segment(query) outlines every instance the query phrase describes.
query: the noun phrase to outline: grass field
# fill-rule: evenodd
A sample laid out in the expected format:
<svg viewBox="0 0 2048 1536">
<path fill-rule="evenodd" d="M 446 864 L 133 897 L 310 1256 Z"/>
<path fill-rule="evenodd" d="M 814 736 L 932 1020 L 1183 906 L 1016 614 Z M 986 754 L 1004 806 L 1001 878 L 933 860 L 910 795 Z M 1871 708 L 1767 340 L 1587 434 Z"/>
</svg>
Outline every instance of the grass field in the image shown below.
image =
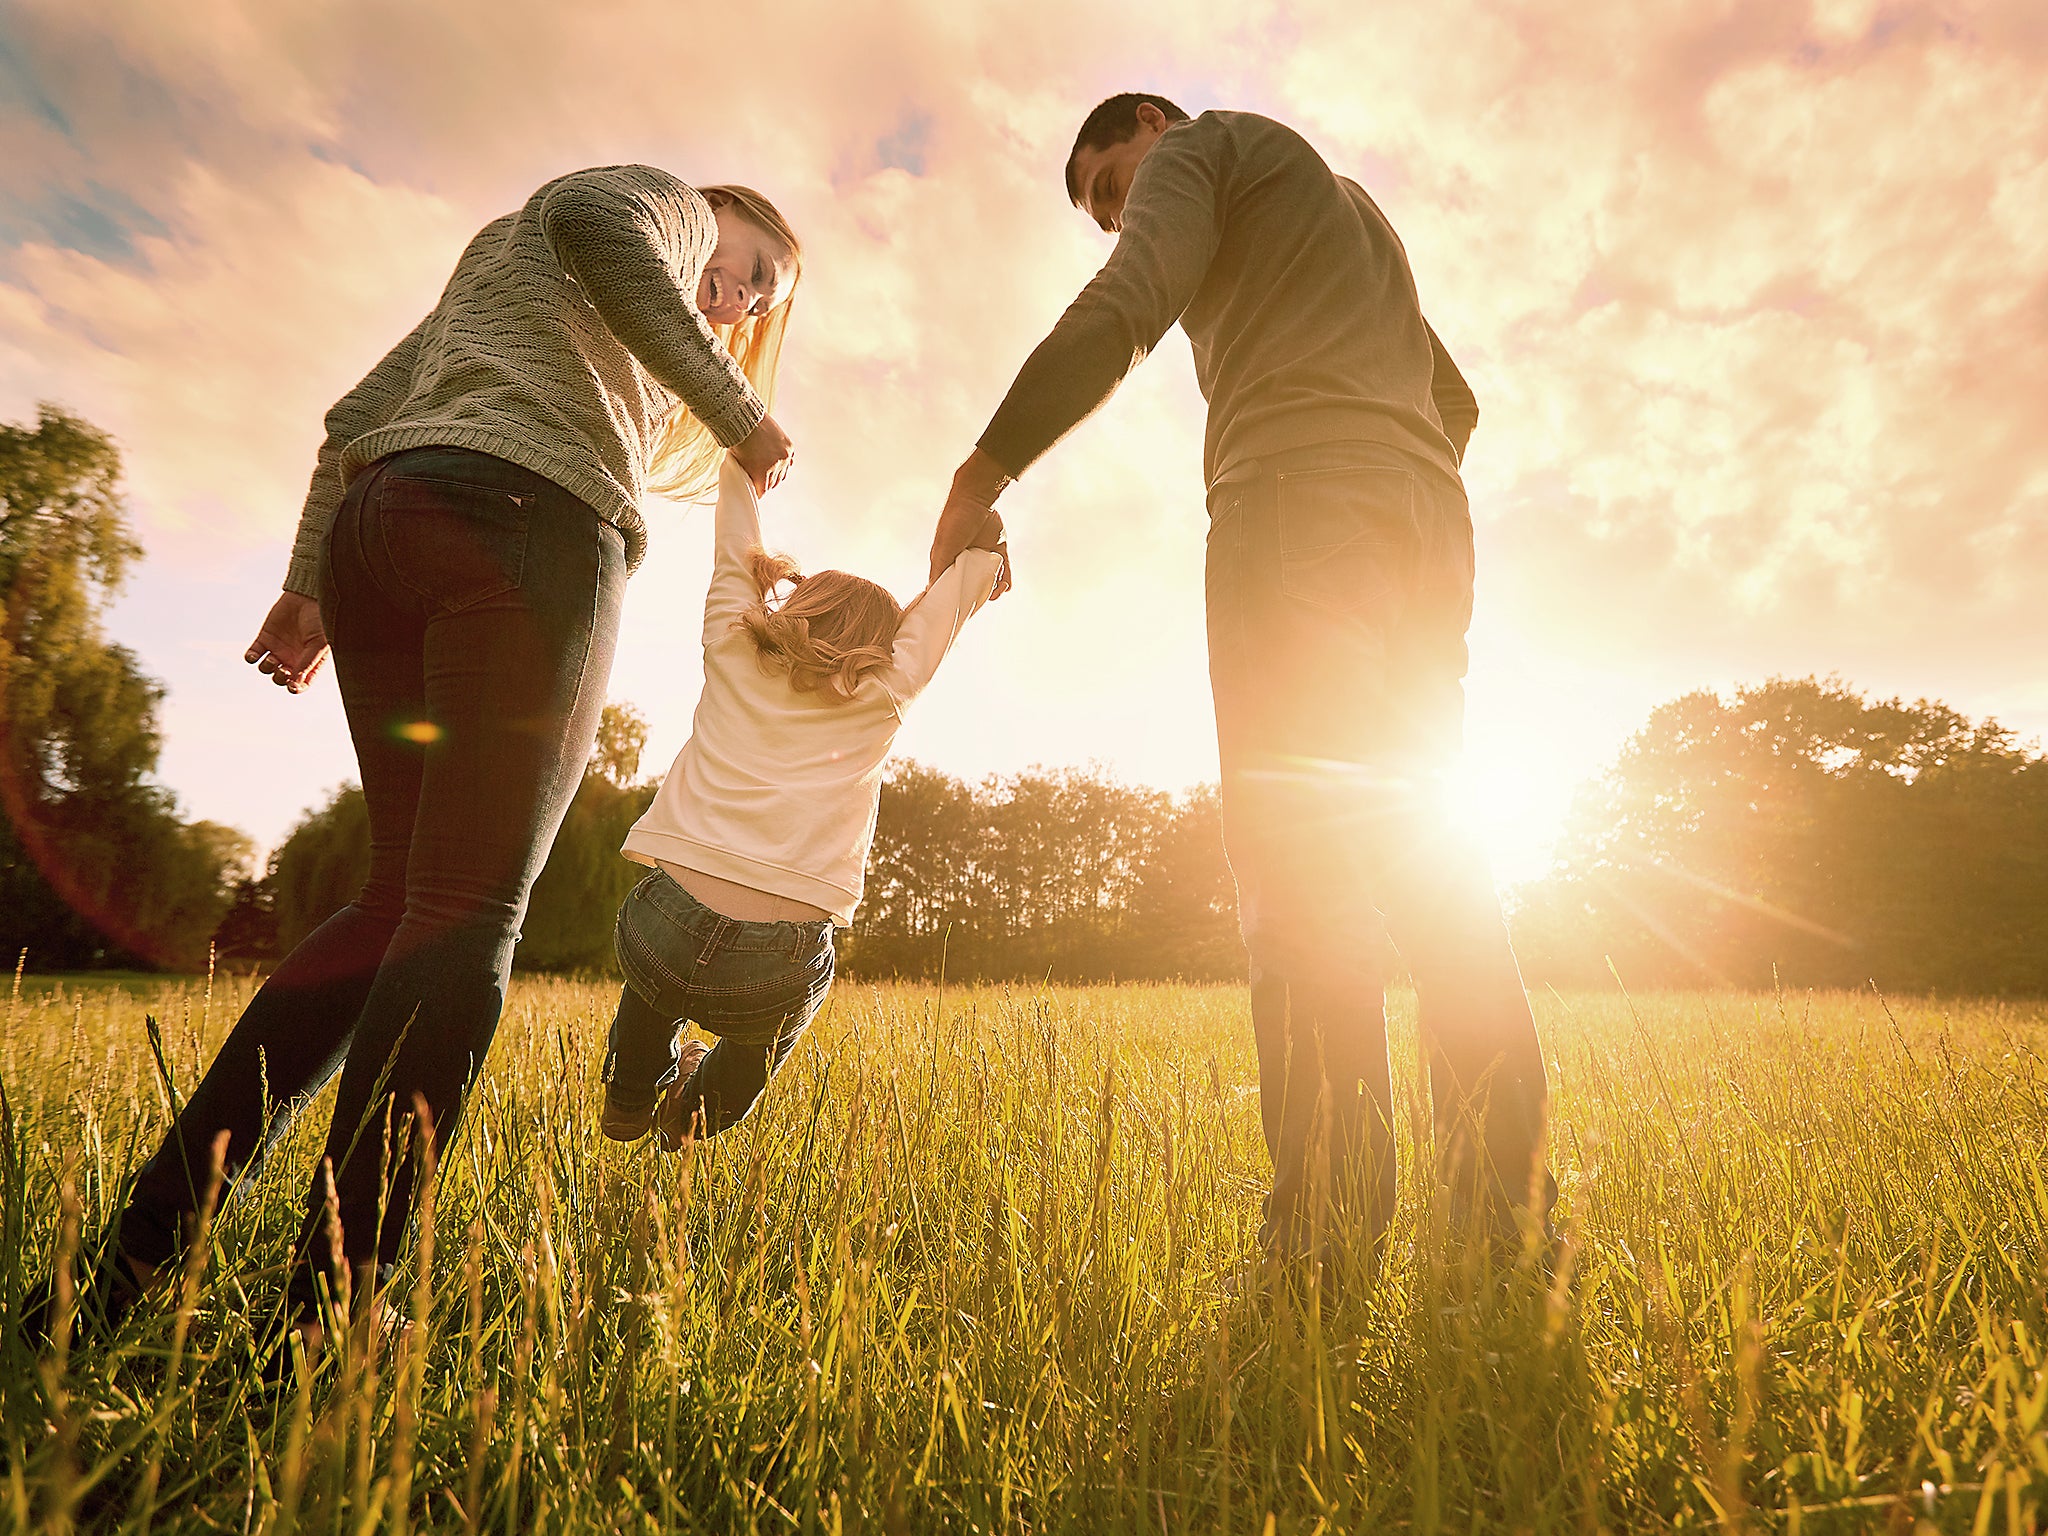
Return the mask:
<svg viewBox="0 0 2048 1536">
<path fill-rule="evenodd" d="M 293 1395 L 254 1394 L 249 1337 L 272 1305 L 326 1101 L 213 1226 L 211 1262 L 184 1282 L 185 1306 L 131 1321 L 114 1347 L 39 1362 L 8 1342 L 0 1370 L 0 1528 L 183 1531 L 991 1531 L 2032 1530 L 2048 1505 L 2048 1192 L 2047 1007 L 1827 996 L 1540 996 L 1567 1245 L 1555 1280 L 1528 1263 L 1497 1284 L 1450 1258 L 1436 1204 L 1414 1176 L 1417 1076 L 1401 1068 L 1403 1205 L 1382 1277 L 1327 1310 L 1225 1282 L 1247 1250 L 1266 1171 L 1244 994 L 1236 989 L 947 990 L 843 986 L 751 1122 L 686 1158 L 612 1146 L 595 1132 L 605 988 L 520 981 L 473 1113 L 446 1159 L 431 1230 L 392 1298 L 421 1324 Z M 189 1087 L 249 983 L 42 987 L 17 996 L 5 1030 L 5 1291 L 50 1267 L 69 1209 L 90 1236 L 167 1114 L 142 1015 L 161 1019 L 175 1080 Z M 1396 1062 L 1413 1063 L 1412 998 L 1396 997 Z"/>
</svg>

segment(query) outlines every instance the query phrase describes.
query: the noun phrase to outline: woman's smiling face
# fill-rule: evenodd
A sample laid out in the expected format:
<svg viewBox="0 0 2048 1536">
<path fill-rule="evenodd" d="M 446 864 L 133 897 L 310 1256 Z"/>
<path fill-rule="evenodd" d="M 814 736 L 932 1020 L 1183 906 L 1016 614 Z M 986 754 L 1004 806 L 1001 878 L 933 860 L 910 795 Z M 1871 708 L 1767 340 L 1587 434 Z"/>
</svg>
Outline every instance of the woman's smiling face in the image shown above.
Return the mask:
<svg viewBox="0 0 2048 1536">
<path fill-rule="evenodd" d="M 734 204 L 723 201 L 715 206 L 719 235 L 717 246 L 701 273 L 697 293 L 697 307 L 710 323 L 725 325 L 767 312 L 786 299 L 795 282 L 796 259 L 787 245 L 746 218 Z"/>
</svg>

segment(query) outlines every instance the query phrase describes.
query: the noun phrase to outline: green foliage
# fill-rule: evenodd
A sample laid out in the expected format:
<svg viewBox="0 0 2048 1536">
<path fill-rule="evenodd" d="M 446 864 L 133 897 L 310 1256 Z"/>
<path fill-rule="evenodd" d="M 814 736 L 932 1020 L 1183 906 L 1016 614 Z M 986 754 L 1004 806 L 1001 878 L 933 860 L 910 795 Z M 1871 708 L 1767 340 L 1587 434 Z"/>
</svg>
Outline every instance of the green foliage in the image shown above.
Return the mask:
<svg viewBox="0 0 2048 1536">
<path fill-rule="evenodd" d="M 1832 680 L 1808 679 L 1745 686 L 1726 699 L 1702 690 L 1662 706 L 1577 807 L 1561 875 L 1529 895 L 1515 932 L 1525 965 L 1536 978 L 1582 983 L 1604 974 L 1608 956 L 1631 984 L 1686 984 L 1704 977 L 1748 985 L 1853 986 L 1873 979 L 1887 990 L 2048 993 L 2048 763 L 1993 721 L 1973 722 L 1939 703 L 1872 702 Z"/>
<path fill-rule="evenodd" d="M 620 902 L 645 870 L 618 853 L 627 833 L 652 798 L 655 785 L 635 781 L 647 730 L 644 719 L 628 705 L 608 705 L 604 711 L 591 758 L 531 896 L 515 961 L 521 969 L 611 970 L 613 924 Z M 366 802 L 358 786 L 344 783 L 324 803 L 301 819 L 273 855 L 265 884 L 275 910 L 276 954 L 287 952 L 359 892 L 369 872 L 370 832 Z"/>
<path fill-rule="evenodd" d="M 515 961 L 522 969 L 613 971 L 613 929 L 618 907 L 646 869 L 624 858 L 619 850 L 632 826 L 652 800 L 658 783 L 636 780 L 647 733 L 645 719 L 628 705 L 612 704 L 604 709 L 592 757 L 533 892 Z"/>
<path fill-rule="evenodd" d="M 133 654 L 105 638 L 103 607 L 139 550 L 129 536 L 119 494 L 120 458 L 112 440 L 77 418 L 46 404 L 34 429 L 0 422 L 0 813 L 0 943 L 10 955 L 24 948 L 39 968 L 132 963 L 203 968 L 210 935 L 252 850 L 232 828 L 180 821 L 174 799 L 148 779 L 158 761 L 160 685 L 142 673 Z"/>
<path fill-rule="evenodd" d="M 866 897 L 842 954 L 842 971 L 853 976 L 937 975 L 940 968 L 959 979 L 1222 979 L 1242 974 L 1243 953 L 1236 929 L 1235 892 L 1222 853 L 1218 796 L 1208 787 L 1180 797 L 1120 784 L 1096 771 L 1037 771 L 972 787 L 920 764 L 896 764 L 883 787 Z M 653 799 L 658 781 L 637 779 L 646 723 L 629 705 L 607 706 L 591 759 L 531 897 L 515 962 L 521 970 L 613 972 L 612 926 L 620 902 L 646 870 L 618 853 L 628 831 Z M 368 869 L 368 827 L 359 789 L 347 785 L 297 826 L 271 861 L 279 947 L 286 950 L 356 894 Z"/>
<path fill-rule="evenodd" d="M 1236 925 L 1235 889 L 1223 856 L 1218 799 L 1207 787 L 1183 796 L 1122 784 L 1096 770 L 1037 770 L 972 786 L 915 763 L 896 764 L 883 785 L 865 895 L 846 955 L 850 972 L 867 975 L 951 976 L 963 979 L 1221 979 L 1242 974 L 1244 959 Z"/>
<path fill-rule="evenodd" d="M 1566 1240 L 1554 1279 L 1524 1255 L 1491 1282 L 1450 1243 L 1426 1167 L 1429 1130 L 1410 996 L 1394 996 L 1396 1134 L 1404 1192 L 1382 1269 L 1329 1298 L 1232 1284 L 1252 1247 L 1266 1165 L 1243 988 L 947 989 L 843 986 L 748 1122 L 685 1156 L 607 1143 L 597 1132 L 606 986 L 521 980 L 389 1300 L 414 1328 L 281 1395 L 257 1392 L 252 1338 L 265 1328 L 332 1098 L 316 1100 L 212 1227 L 198 1267 L 105 1346 L 38 1362 L 0 1336 L 0 1529 L 197 1532 L 1166 1532 L 2029 1531 L 2048 1508 L 2047 1013 L 2039 1006 L 1896 1007 L 1863 995 L 1539 995 Z M 89 1241 L 165 1123 L 139 1017 L 156 1014 L 182 1091 L 248 996 L 249 981 L 127 990 L 46 987 L 22 998 L 0 1037 L 8 1113 L 0 1146 L 0 1304 L 60 1259 L 66 1210 Z"/>
<path fill-rule="evenodd" d="M 355 899 L 368 876 L 370 864 L 370 832 L 366 801 L 360 788 L 349 782 L 336 787 L 326 802 L 303 816 L 272 854 L 266 880 L 274 911 L 277 952 L 286 954 L 330 916 Z"/>
</svg>

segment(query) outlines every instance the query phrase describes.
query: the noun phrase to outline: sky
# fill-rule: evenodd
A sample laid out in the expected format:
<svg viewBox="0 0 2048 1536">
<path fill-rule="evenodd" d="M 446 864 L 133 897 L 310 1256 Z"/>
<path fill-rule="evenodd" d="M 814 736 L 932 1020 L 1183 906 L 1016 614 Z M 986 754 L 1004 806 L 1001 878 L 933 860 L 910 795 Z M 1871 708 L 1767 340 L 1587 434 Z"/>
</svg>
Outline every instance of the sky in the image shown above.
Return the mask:
<svg viewBox="0 0 2048 1536">
<path fill-rule="evenodd" d="M 838 564 L 914 593 L 942 491 L 1023 360 L 1110 248 L 1065 199 L 1060 169 L 1081 116 L 1123 88 L 1282 118 L 1373 194 L 1404 238 L 1425 310 L 1473 385 L 1483 412 L 1465 464 L 1480 560 L 1463 785 L 1504 879 L 1540 873 L 1575 785 L 1602 768 L 1655 705 L 1692 689 L 1823 673 L 1879 696 L 1933 697 L 2040 738 L 2048 719 L 2048 6 L 1819 0 L 1524 0 L 1520 3 L 1193 0 L 1110 7 L 1070 0 L 884 0 L 876 5 L 384 0 L 8 0 L 0 9 L 0 419 L 24 421 L 45 398 L 86 416 L 120 441 L 143 561 L 110 611 L 110 628 L 165 685 L 161 774 L 185 809 L 272 843 L 354 769 L 331 674 L 296 699 L 260 680 L 240 657 L 277 588 L 327 407 L 430 307 L 467 237 L 566 169 L 631 161 L 764 190 L 799 230 L 806 256 L 775 414 L 798 444 L 798 471 L 765 505 L 770 534 L 812 568 Z M 899 739 L 899 751 L 964 777 L 1093 762 L 1129 780 L 1182 788 L 1216 773 L 1201 615 L 1203 407 L 1177 330 L 1111 401 L 1004 498 L 1018 587 L 975 624 Z M 652 502 L 650 558 L 633 580 L 611 694 L 648 716 L 651 769 L 682 745 L 699 685 L 694 620 L 707 570 L 708 513 Z"/>
</svg>

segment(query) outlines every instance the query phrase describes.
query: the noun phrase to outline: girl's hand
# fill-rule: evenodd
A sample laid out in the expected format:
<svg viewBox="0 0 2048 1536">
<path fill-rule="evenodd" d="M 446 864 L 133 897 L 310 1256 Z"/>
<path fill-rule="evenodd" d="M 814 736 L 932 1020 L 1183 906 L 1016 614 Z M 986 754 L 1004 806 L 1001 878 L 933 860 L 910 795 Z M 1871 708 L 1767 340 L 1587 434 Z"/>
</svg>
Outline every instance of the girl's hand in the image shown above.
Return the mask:
<svg viewBox="0 0 2048 1536">
<path fill-rule="evenodd" d="M 999 513 L 991 507 L 979 533 L 970 542 L 968 547 L 986 550 L 996 553 L 1001 560 L 996 582 L 989 600 L 994 601 L 1010 590 L 1013 584 L 1010 558 L 1003 521 Z"/>
<path fill-rule="evenodd" d="M 757 493 L 762 494 L 780 484 L 793 462 L 793 446 L 790 439 L 771 416 L 764 416 L 752 433 L 729 451 L 753 482 Z"/>
<path fill-rule="evenodd" d="M 326 660 L 330 651 L 316 600 L 287 590 L 275 601 L 244 658 L 294 695 L 305 690 Z"/>
</svg>

